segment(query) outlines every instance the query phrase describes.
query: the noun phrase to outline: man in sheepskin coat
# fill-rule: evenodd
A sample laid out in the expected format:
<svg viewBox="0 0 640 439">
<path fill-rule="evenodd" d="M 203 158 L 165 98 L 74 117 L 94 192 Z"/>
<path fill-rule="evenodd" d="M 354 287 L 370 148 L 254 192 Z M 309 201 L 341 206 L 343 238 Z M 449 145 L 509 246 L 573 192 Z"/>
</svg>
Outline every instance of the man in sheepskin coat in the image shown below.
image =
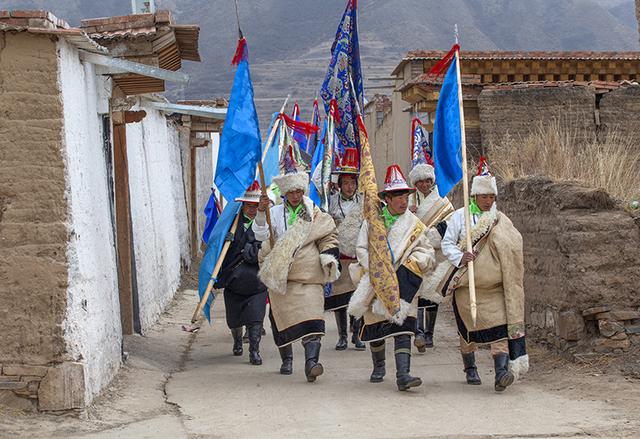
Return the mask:
<svg viewBox="0 0 640 439">
<path fill-rule="evenodd" d="M 409 187 L 398 165 L 393 165 L 388 168 L 383 191 L 379 195 L 386 203 L 382 210 L 382 217 L 387 233 L 387 242 L 399 286 L 400 312 L 392 316 L 378 299 L 371 286 L 369 260 L 368 224 L 365 220 L 361 229 L 356 250 L 358 263 L 351 266 L 352 277 L 359 282 L 351 300 L 347 311 L 356 317 L 364 316 L 364 325 L 361 332 L 361 339 L 370 343 L 373 363 L 373 371 L 369 380 L 374 383 L 382 382 L 386 372 L 385 365 L 385 343 L 387 338 L 394 337 L 396 372 L 396 383 L 399 390 L 404 391 L 422 384 L 421 378 L 410 376 L 411 338 L 415 329 L 418 297 L 417 293 L 423 278 L 435 264 L 434 252 L 427 238 L 425 225 L 413 214 L 408 210 L 408 197 L 415 189 Z"/>
<path fill-rule="evenodd" d="M 325 311 L 334 311 L 339 337 L 335 350 L 347 350 L 347 306 L 355 288 L 349 272 L 348 267 L 356 261 L 355 249 L 360 228 L 364 219 L 363 214 L 363 194 L 358 192 L 358 181 L 359 167 L 358 150 L 354 148 L 346 148 L 342 159 L 336 167 L 334 174 L 338 176 L 338 182 L 339 192 L 331 196 L 329 202 L 329 212 L 337 226 L 339 242 L 341 269 L 341 274 L 339 279 L 331 285 L 330 292 L 325 298 Z M 357 350 L 364 350 L 365 346 L 359 338 L 360 319 L 351 318 L 352 342 Z"/>
<path fill-rule="evenodd" d="M 453 307 L 460 338 L 460 346 L 467 383 L 474 385 L 482 384 L 475 362 L 476 345 L 490 344 L 495 368 L 494 390 L 501 392 L 529 369 L 526 351 L 524 325 L 524 301 L 523 278 L 524 274 L 522 237 L 507 216 L 497 210 L 495 200 L 498 192 L 495 178 L 489 173 L 485 160 L 481 158 L 480 168 L 472 183 L 470 212 L 472 225 L 471 236 L 474 252 L 465 252 L 466 242 L 464 208 L 457 210 L 449 220 L 447 230 L 442 241 L 442 251 L 452 266 L 448 275 L 448 292 L 453 293 Z M 470 261 L 474 261 L 477 311 L 477 320 L 475 328 L 471 316 L 467 265 Z"/>
<path fill-rule="evenodd" d="M 323 366 L 319 363 L 320 341 L 325 332 L 324 311 L 324 284 L 335 281 L 339 278 L 340 270 L 337 230 L 331 216 L 319 210 L 305 194 L 309 186 L 309 178 L 306 172 L 298 171 L 296 158 L 290 146 L 281 163 L 282 174 L 272 179 L 286 199 L 283 203 L 270 209 L 272 231 L 266 221 L 266 209 L 270 207 L 268 197 L 262 196 L 253 226 L 256 239 L 263 241 L 259 256 L 260 266 L 259 278 L 269 288 L 270 316 L 274 339 L 282 359 L 281 374 L 291 374 L 293 358 L 292 343 L 301 340 L 305 351 L 305 373 L 308 381 L 312 382 L 323 373 Z M 273 247 L 270 242 L 270 233 L 276 241 Z"/>
<path fill-rule="evenodd" d="M 409 210 L 417 216 L 427 227 L 427 236 L 435 251 L 437 265 L 446 259 L 441 250 L 441 241 L 446 229 L 446 219 L 450 217 L 454 210 L 453 206 L 446 197 L 440 197 L 435 181 L 435 174 L 433 164 L 429 157 L 421 151 L 414 151 L 413 166 L 409 176 L 409 181 L 417 190 L 410 198 Z M 426 348 L 432 348 L 434 331 L 439 305 L 442 300 L 442 295 L 437 291 L 437 287 L 446 273 L 446 266 L 438 272 L 434 271 L 424 279 L 419 292 L 416 335 L 414 343 L 419 352 L 425 352 Z"/>
</svg>

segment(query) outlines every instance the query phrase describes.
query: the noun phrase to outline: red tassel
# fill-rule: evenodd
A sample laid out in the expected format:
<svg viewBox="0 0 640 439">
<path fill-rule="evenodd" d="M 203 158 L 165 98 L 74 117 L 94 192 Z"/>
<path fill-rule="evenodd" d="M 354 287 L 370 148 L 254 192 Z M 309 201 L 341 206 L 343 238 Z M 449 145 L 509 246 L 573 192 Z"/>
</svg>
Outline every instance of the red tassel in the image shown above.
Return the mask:
<svg viewBox="0 0 640 439">
<path fill-rule="evenodd" d="M 357 0 L 350 0 L 351 6 L 353 8 L 357 8 Z"/>
<path fill-rule="evenodd" d="M 480 156 L 480 159 L 477 174 L 475 175 L 482 175 L 483 168 L 485 167 L 486 163 L 486 159 L 484 156 Z"/>
<path fill-rule="evenodd" d="M 293 111 L 292 112 L 292 116 L 291 116 L 294 120 L 299 114 L 299 107 L 297 101 L 294 105 Z"/>
<path fill-rule="evenodd" d="M 232 65 L 237 65 L 246 58 L 246 40 L 245 38 L 241 38 L 238 42 L 235 54 L 232 60 Z"/>
<path fill-rule="evenodd" d="M 341 120 L 337 101 L 335 98 L 330 101 L 330 114 L 333 115 L 334 119 L 337 124 L 341 124 Z"/>
<path fill-rule="evenodd" d="M 445 74 L 448 68 L 452 62 L 455 57 L 456 52 L 459 52 L 460 48 L 459 44 L 455 44 L 449 52 L 439 61 L 433 67 L 429 72 L 429 75 L 433 75 L 437 78 Z"/>
<path fill-rule="evenodd" d="M 296 133 L 301 134 L 306 136 L 314 134 L 319 131 L 319 128 L 315 125 L 306 122 L 300 121 L 296 121 L 290 117 L 283 113 L 281 113 L 280 116 L 284 121 L 288 127 L 293 129 Z"/>
<path fill-rule="evenodd" d="M 357 120 L 358 126 L 360 131 L 364 133 L 364 134 L 368 139 L 368 136 L 366 128 L 362 119 L 362 117 L 359 113 L 357 116 Z"/>
</svg>

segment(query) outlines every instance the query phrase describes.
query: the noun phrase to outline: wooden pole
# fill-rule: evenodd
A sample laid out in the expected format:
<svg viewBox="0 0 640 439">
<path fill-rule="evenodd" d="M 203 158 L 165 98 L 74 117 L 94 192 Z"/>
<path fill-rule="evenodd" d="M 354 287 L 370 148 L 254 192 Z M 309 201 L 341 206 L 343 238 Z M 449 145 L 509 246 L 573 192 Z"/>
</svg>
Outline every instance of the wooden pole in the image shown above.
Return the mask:
<svg viewBox="0 0 640 439">
<path fill-rule="evenodd" d="M 278 118 L 275 122 L 265 144 L 266 145 L 265 150 L 262 155 L 261 159 L 258 163 L 258 173 L 260 181 L 262 196 L 267 195 L 267 190 L 263 167 L 263 162 L 265 159 L 268 151 L 272 144 L 279 125 L 282 119 Z M 270 214 L 270 208 L 267 208 L 265 212 L 266 216 L 266 220 L 269 228 L 269 240 L 272 248 L 275 242 L 275 236 L 274 238 Z M 283 113 L 290 96 L 288 94 L 282 106 L 279 114 Z"/>
<path fill-rule="evenodd" d="M 214 281 L 218 274 L 231 244 L 231 241 L 226 241 L 224 244 L 219 257 L 217 261 L 206 289 L 204 294 L 197 307 L 192 317 L 191 322 L 193 325 L 198 319 L 199 315 L 206 303 L 208 298 L 211 293 L 215 282 Z M 241 214 L 241 212 L 239 212 L 235 219 L 230 231 L 231 234 L 235 234 Z"/>
<path fill-rule="evenodd" d="M 469 187 L 466 144 L 466 139 L 464 115 L 462 89 L 461 80 L 459 51 L 456 51 L 456 70 L 458 85 L 458 97 L 460 112 L 461 146 L 462 156 L 463 182 L 464 211 L 466 242 L 466 251 L 473 254 L 473 246 L 471 238 L 471 220 L 469 206 Z M 477 307 L 475 286 L 474 267 L 473 261 L 469 261 L 468 265 L 469 290 L 471 315 L 474 327 L 476 327 L 477 319 Z"/>
</svg>

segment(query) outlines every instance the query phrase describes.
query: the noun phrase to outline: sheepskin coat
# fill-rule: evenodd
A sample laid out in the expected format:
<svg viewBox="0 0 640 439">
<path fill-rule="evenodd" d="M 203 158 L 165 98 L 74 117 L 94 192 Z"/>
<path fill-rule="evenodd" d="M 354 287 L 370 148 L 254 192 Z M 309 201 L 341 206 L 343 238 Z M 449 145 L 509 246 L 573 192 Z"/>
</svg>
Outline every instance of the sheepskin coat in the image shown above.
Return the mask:
<svg viewBox="0 0 640 439">
<path fill-rule="evenodd" d="M 524 313 L 524 297 L 523 280 L 524 276 L 523 243 L 521 235 L 507 216 L 497 210 L 495 204 L 491 210 L 482 215 L 471 231 L 472 242 L 477 255 L 474 262 L 477 311 L 477 320 L 475 328 L 471 316 L 469 292 L 469 280 L 467 266 L 451 269 L 450 279 L 447 290 L 454 295 L 453 307 L 460 336 L 469 343 L 487 344 L 502 340 L 509 340 L 510 366 L 517 376 L 528 370 L 528 359 L 526 355 Z M 464 248 L 465 237 L 464 232 L 459 240 L 459 247 Z"/>
<path fill-rule="evenodd" d="M 437 186 L 434 186 L 431 192 L 426 196 L 416 190 L 415 196 L 410 196 L 410 206 L 416 206 L 416 215 L 427 227 L 427 234 L 430 243 L 433 247 L 435 252 L 436 265 L 440 268 L 431 272 L 425 276 L 418 293 L 420 299 L 418 303 L 419 308 L 425 308 L 440 304 L 443 298 L 442 294 L 437 288 L 450 267 L 440 264 L 447 259 L 442 252 L 441 247 L 442 237 L 436 226 L 447 219 L 453 214 L 454 210 L 453 206 L 446 197 L 440 197 Z"/>
<path fill-rule="evenodd" d="M 356 261 L 355 256 L 355 250 L 360 229 L 364 219 L 362 202 L 364 198 L 362 194 L 356 194 L 350 200 L 346 200 L 339 194 L 335 194 L 331 196 L 329 204 L 329 212 L 337 225 L 339 244 L 341 268 L 341 274 L 339 279 L 333 283 L 329 295 L 325 297 L 325 310 L 334 310 L 346 308 L 348 304 L 355 287 L 349 272 L 349 266 Z"/>
<path fill-rule="evenodd" d="M 376 298 L 369 279 L 368 223 L 364 220 L 359 236 L 356 251 L 358 263 L 351 266 L 350 270 L 357 287 L 349 303 L 348 312 L 358 318 L 364 316 L 364 324 L 361 335 L 363 341 L 375 341 L 402 334 L 413 335 L 415 330 L 418 297 L 417 293 L 423 278 L 435 265 L 434 251 L 426 235 L 426 226 L 413 214 L 408 210 L 399 217 L 388 231 L 388 243 L 392 253 L 395 271 L 398 277 L 401 312 L 391 317 L 380 301 Z"/>
<path fill-rule="evenodd" d="M 323 316 L 324 310 L 324 299 L 323 284 L 337 280 L 340 274 L 338 256 L 338 246 L 337 231 L 333 219 L 327 214 L 320 211 L 309 198 L 303 197 L 304 211 L 291 226 L 287 225 L 285 205 L 273 206 L 270 211 L 275 239 L 275 244 L 272 249 L 269 239 L 269 230 L 263 213 L 259 213 L 253 225 L 256 238 L 263 240 L 259 255 L 260 269 L 259 278 L 269 289 L 270 313 L 276 345 L 282 347 L 309 335 L 324 335 L 325 329 Z"/>
</svg>

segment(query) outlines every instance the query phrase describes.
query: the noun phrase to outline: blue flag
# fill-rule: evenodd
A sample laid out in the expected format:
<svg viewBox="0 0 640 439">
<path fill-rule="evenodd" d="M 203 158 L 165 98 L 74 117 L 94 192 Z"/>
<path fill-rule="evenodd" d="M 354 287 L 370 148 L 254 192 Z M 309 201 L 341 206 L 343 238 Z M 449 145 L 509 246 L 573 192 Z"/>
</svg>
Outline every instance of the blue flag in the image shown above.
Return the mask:
<svg viewBox="0 0 640 439">
<path fill-rule="evenodd" d="M 253 86 L 251 81 L 248 61 L 246 41 L 241 38 L 236 55 L 238 64 L 230 96 L 229 105 L 221 137 L 215 177 L 215 183 L 226 200 L 233 200 L 244 193 L 247 188 L 252 184 L 255 178 L 256 168 L 261 152 L 261 139 L 257 115 L 254 100 Z"/>
<path fill-rule="evenodd" d="M 215 191 L 213 188 L 211 194 L 207 204 L 205 207 L 204 212 L 206 219 L 202 239 L 205 244 L 207 244 L 211 233 L 218 219 L 220 213 L 219 208 L 218 202 Z"/>
<path fill-rule="evenodd" d="M 460 180 L 463 176 L 462 167 L 462 147 L 459 100 L 458 95 L 457 61 L 454 57 L 443 82 L 437 106 L 434 127 L 433 158 L 437 185 L 440 196 L 445 197 Z"/>
<path fill-rule="evenodd" d="M 300 150 L 307 152 L 307 142 L 306 135 L 293 129 L 293 139 L 298 143 Z M 297 103 L 295 103 L 294 108 L 292 115 L 292 119 L 297 122 L 300 122 L 301 118 L 300 117 L 300 112 L 299 107 Z"/>
<path fill-rule="evenodd" d="M 332 47 L 330 64 L 320 91 L 321 96 L 324 103 L 326 114 L 330 114 L 330 103 L 332 99 L 336 99 L 339 114 L 336 120 L 336 132 L 340 142 L 345 148 L 359 148 L 360 143 L 358 126 L 357 122 L 356 101 L 363 108 L 364 103 L 363 86 L 360 58 L 357 24 L 357 0 L 349 0 L 336 33 L 336 37 Z M 353 80 L 353 87 L 350 85 Z"/>
<path fill-rule="evenodd" d="M 263 169 L 265 178 L 265 182 L 268 187 L 271 184 L 273 177 L 279 175 L 279 148 L 278 146 L 280 142 L 280 129 L 278 128 L 274 137 L 270 145 L 267 145 L 268 137 L 262 147 L 262 153 L 264 157 L 263 164 Z M 273 113 L 268 132 L 270 134 L 277 120 L 279 113 Z M 264 151 L 269 148 L 266 154 L 266 156 Z"/>
<path fill-rule="evenodd" d="M 201 263 L 198 278 L 198 288 L 200 300 L 202 299 L 206 290 L 216 264 L 224 245 L 226 235 L 230 230 L 235 219 L 243 203 L 234 201 L 227 203 L 209 237 L 207 249 Z M 213 292 L 209 297 L 203 309 L 203 313 L 209 322 L 211 321 L 210 310 L 214 297 Z"/>
<path fill-rule="evenodd" d="M 201 301 L 213 274 L 213 270 L 221 254 L 225 239 L 241 206 L 240 202 L 234 202 L 235 198 L 241 196 L 253 182 L 255 178 L 257 163 L 261 157 L 261 141 L 257 116 L 253 96 L 253 89 L 250 76 L 246 39 L 240 38 L 232 64 L 237 66 L 219 148 L 215 179 L 215 184 L 228 202 L 210 234 L 207 248 L 200 267 L 198 279 L 198 288 Z M 214 298 L 211 293 L 203 309 L 206 318 L 210 321 L 210 307 Z"/>
<path fill-rule="evenodd" d="M 310 184 L 309 196 L 311 199 L 317 206 L 321 206 L 321 197 L 313 181 L 313 179 L 317 167 L 322 165 L 325 149 L 325 144 L 324 140 L 326 135 L 327 129 L 327 121 L 325 118 L 322 132 L 318 139 L 317 145 L 314 152 L 312 159 L 311 166 L 311 170 L 310 174 L 312 178 Z"/>
</svg>

